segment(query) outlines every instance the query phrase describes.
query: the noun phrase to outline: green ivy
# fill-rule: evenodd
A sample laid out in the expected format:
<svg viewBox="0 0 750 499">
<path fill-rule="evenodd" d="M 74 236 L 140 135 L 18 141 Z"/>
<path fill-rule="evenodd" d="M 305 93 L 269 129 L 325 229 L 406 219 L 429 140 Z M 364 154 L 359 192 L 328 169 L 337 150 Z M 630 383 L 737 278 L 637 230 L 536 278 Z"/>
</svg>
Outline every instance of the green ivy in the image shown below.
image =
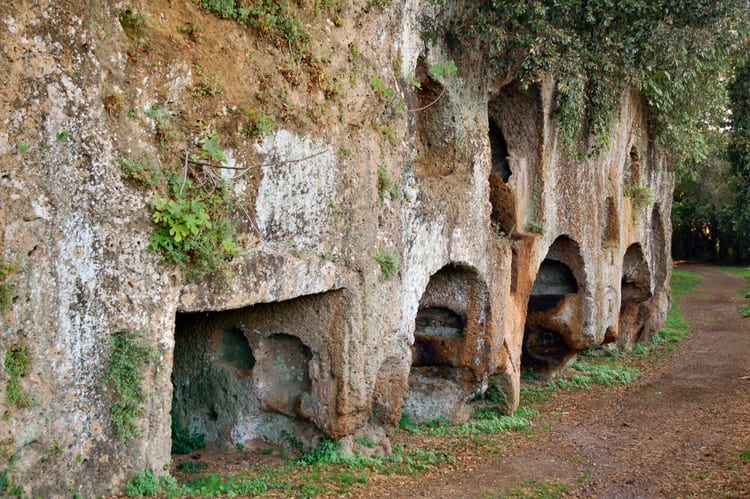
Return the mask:
<svg viewBox="0 0 750 499">
<path fill-rule="evenodd" d="M 555 77 L 556 116 L 567 144 L 588 144 L 595 150 L 607 146 L 612 125 L 623 92 L 630 88 L 640 92 L 652 116 L 657 145 L 668 152 L 677 166 L 706 154 L 703 130 L 724 120 L 726 96 L 724 75 L 731 69 L 732 57 L 743 50 L 743 41 L 748 32 L 748 19 L 744 0 L 688 0 L 680 2 L 665 0 L 513 0 L 486 0 L 480 3 L 472 22 L 488 39 L 495 67 L 499 72 L 510 73 L 526 85 L 539 81 L 545 73 Z"/>
</svg>

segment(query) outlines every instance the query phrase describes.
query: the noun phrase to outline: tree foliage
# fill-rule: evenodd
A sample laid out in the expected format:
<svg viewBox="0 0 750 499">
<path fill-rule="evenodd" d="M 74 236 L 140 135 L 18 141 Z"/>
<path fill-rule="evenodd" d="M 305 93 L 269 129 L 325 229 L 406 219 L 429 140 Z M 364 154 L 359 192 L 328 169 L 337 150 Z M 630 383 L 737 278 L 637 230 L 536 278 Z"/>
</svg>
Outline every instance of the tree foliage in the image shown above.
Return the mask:
<svg viewBox="0 0 750 499">
<path fill-rule="evenodd" d="M 726 100 L 725 82 L 721 78 L 731 67 L 731 57 L 741 49 L 748 29 L 747 0 L 687 0 L 679 2 L 659 0 L 486 0 L 478 10 L 478 24 L 489 35 L 494 63 L 499 71 L 511 73 L 524 84 L 537 81 L 545 74 L 552 74 L 556 85 L 556 114 L 568 144 L 586 144 L 593 137 L 593 148 L 606 146 L 609 133 L 623 90 L 634 89 L 642 95 L 653 119 L 653 134 L 657 143 L 677 166 L 706 157 L 708 149 L 703 133 L 707 126 L 722 121 Z"/>
<path fill-rule="evenodd" d="M 693 164 L 679 176 L 674 195 L 673 212 L 673 253 L 676 258 L 696 259 L 739 263 L 750 261 L 750 66 L 740 66 L 729 85 L 729 118 L 726 128 L 712 130 L 709 156 L 704 160 Z"/>
</svg>

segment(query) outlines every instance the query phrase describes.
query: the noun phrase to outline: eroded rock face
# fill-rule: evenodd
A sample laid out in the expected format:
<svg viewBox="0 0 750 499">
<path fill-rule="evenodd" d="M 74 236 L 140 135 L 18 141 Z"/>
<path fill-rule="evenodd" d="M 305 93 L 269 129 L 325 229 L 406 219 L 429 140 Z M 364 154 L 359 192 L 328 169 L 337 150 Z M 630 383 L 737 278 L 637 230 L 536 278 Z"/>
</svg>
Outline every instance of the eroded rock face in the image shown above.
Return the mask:
<svg viewBox="0 0 750 499">
<path fill-rule="evenodd" d="M 483 51 L 420 39 L 420 32 L 437 31 L 471 11 L 471 2 L 438 7 L 411 0 L 376 9 L 365 0 L 349 2 L 339 14 L 343 27 L 301 11 L 320 58 L 295 59 L 264 36 L 200 11 L 188 2 L 155 1 L 136 6 L 146 29 L 136 34 L 125 30 L 130 4 L 38 2 L 33 8 L 13 1 L 0 7 L 0 68 L 7 81 L 0 102 L 0 194 L 1 258 L 13 266 L 13 303 L 0 313 L 3 355 L 23 349 L 29 357 L 29 370 L 16 380 L 32 402 L 9 404 L 7 370 L 0 378 L 6 416 L 0 422 L 0 456 L 19 456 L 0 468 L 34 497 L 76 492 L 89 496 L 115 489 L 144 467 L 160 471 L 170 460 L 172 422 L 222 448 L 259 439 L 278 441 L 284 431 L 307 443 L 327 435 L 351 444 L 353 435 L 369 435 L 388 450 L 386 429 L 406 413 L 415 419 L 462 418 L 468 400 L 492 385 L 502 390 L 508 413 L 517 407 L 521 368 L 555 371 L 583 349 L 611 340 L 626 348 L 652 334 L 664 321 L 668 299 L 671 179 L 647 135 L 647 117 L 638 96 L 624 93 L 609 147 L 593 158 L 574 159 L 560 142 L 552 114 L 554 84 L 548 80 L 525 89 L 505 76 L 491 74 Z M 153 163 L 195 183 L 227 181 L 235 205 L 229 212 L 240 251 L 225 272 L 190 281 L 190 273 L 148 251 L 154 194 L 167 195 L 166 180 L 142 183 Z M 104 375 L 112 356 L 112 335 L 138 331 L 153 351 L 142 367 L 144 396 L 135 419 L 138 434 L 121 440 L 112 423 L 117 394 Z M 199 158 L 212 131 L 227 155 L 222 167 Z M 430 66 L 450 59 L 455 61 L 459 72 L 450 78 L 430 75 Z M 259 113 L 276 117 L 275 125 L 257 135 Z M 399 112 L 374 77 L 412 110 Z M 122 158 L 134 161 L 143 169 L 125 176 Z M 195 38 L 179 28 L 189 22 L 203 30 Z M 421 82 L 422 91 L 407 82 L 410 75 Z"/>
</svg>

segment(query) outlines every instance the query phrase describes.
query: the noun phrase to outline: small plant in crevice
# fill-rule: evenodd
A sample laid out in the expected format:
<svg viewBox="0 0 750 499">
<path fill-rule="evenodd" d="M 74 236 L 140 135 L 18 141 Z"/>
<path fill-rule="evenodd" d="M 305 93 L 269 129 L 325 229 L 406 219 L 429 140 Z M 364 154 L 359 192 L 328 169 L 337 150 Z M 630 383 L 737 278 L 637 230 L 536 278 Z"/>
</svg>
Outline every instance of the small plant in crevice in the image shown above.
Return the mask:
<svg viewBox="0 0 750 499">
<path fill-rule="evenodd" d="M 10 308 L 16 293 L 16 283 L 14 278 L 14 274 L 16 270 L 15 266 L 0 259 L 0 313 Z"/>
<path fill-rule="evenodd" d="M 240 133 L 247 138 L 251 139 L 273 132 L 276 126 L 276 121 L 275 117 L 265 114 L 254 109 L 239 108 L 240 112 L 247 118 L 246 124 L 240 128 Z"/>
<path fill-rule="evenodd" d="M 445 62 L 432 65 L 429 69 L 429 73 L 432 77 L 441 78 L 446 78 L 457 73 L 457 68 L 453 60 L 446 60 Z M 416 109 L 410 109 L 407 111 L 414 113 L 426 110 L 438 102 L 445 93 L 446 90 L 444 86 L 439 94 L 430 102 Z M 422 90 L 422 86 L 420 82 L 415 79 L 412 75 L 408 75 L 407 81 L 418 90 Z"/>
<path fill-rule="evenodd" d="M 174 138 L 176 134 L 173 124 L 173 116 L 169 109 L 165 103 L 153 103 L 148 109 L 144 110 L 144 115 L 153 121 L 155 135 L 161 149 L 169 149 L 169 140 Z"/>
<path fill-rule="evenodd" d="M 372 121 L 371 126 L 372 129 L 380 134 L 383 138 L 387 139 L 391 146 L 397 146 L 397 139 L 396 130 L 393 124 L 389 122 L 384 123 L 376 121 Z"/>
<path fill-rule="evenodd" d="M 112 354 L 103 375 L 102 382 L 114 389 L 116 401 L 111 406 L 113 427 L 121 442 L 137 436 L 141 433 L 136 421 L 142 414 L 142 404 L 145 400 L 146 396 L 143 389 L 144 371 L 147 365 L 155 362 L 157 355 L 155 348 L 146 342 L 141 331 L 125 331 L 110 335 L 110 341 L 112 348 Z"/>
<path fill-rule="evenodd" d="M 130 40 L 137 41 L 142 37 L 146 35 L 148 31 L 144 20 L 137 10 L 131 6 L 119 11 L 118 12 L 118 18 L 124 33 Z"/>
<path fill-rule="evenodd" d="M 532 220 L 526 223 L 525 228 L 527 232 L 542 235 L 545 233 L 546 228 L 544 223 L 540 221 Z"/>
<path fill-rule="evenodd" d="M 396 276 L 399 269 L 399 263 L 398 256 L 393 252 L 383 249 L 376 252 L 373 258 L 380 267 L 381 271 L 379 278 L 380 281 L 386 281 Z"/>
<path fill-rule="evenodd" d="M 227 158 L 225 153 L 218 143 L 217 138 L 217 132 L 214 130 L 210 130 L 199 142 L 201 146 L 200 155 L 203 158 L 208 160 L 212 165 L 213 162 L 222 163 L 227 163 Z"/>
<path fill-rule="evenodd" d="M 122 110 L 123 106 L 122 99 L 119 94 L 112 93 L 102 98 L 102 103 L 106 113 L 111 116 L 118 116 Z"/>
<path fill-rule="evenodd" d="M 389 175 L 387 170 L 383 166 L 379 166 L 377 172 L 377 185 L 379 200 L 379 205 L 382 205 L 386 199 L 393 201 L 403 198 L 403 193 L 397 183 L 393 182 Z"/>
<path fill-rule="evenodd" d="M 472 399 L 472 401 L 480 401 L 491 404 L 495 406 L 507 406 L 507 396 L 501 387 L 496 382 L 490 382 L 489 386 L 483 393 L 479 394 Z"/>
<path fill-rule="evenodd" d="M 7 349 L 4 364 L 5 371 L 9 376 L 9 380 L 6 388 L 5 401 L 9 406 L 16 407 L 21 409 L 31 407 L 34 403 L 34 399 L 30 392 L 24 389 L 21 384 L 20 378 L 26 377 L 30 369 L 31 359 L 25 345 L 18 345 Z"/>
<path fill-rule="evenodd" d="M 631 200 L 632 211 L 631 213 L 634 220 L 637 216 L 646 206 L 650 204 L 653 198 L 652 192 L 650 188 L 637 185 L 625 185 L 623 192 L 624 196 Z"/>
<path fill-rule="evenodd" d="M 187 22 L 177 27 L 177 31 L 190 41 L 196 43 L 206 38 L 201 35 L 202 29 L 203 28 L 199 25 L 194 24 L 190 22 Z"/>
<path fill-rule="evenodd" d="M 186 428 L 182 428 L 173 418 L 171 426 L 171 452 L 174 454 L 188 454 L 194 451 L 206 447 L 205 434 L 195 432 L 191 432 Z"/>
<path fill-rule="evenodd" d="M 190 94 L 196 97 L 209 97 L 224 94 L 225 90 L 219 86 L 216 75 L 210 76 L 206 76 L 202 67 L 198 66 L 195 66 L 195 72 L 198 77 L 200 77 L 200 81 L 194 84 L 188 84 L 186 87 Z"/>
<path fill-rule="evenodd" d="M 165 178 L 159 163 L 153 160 L 148 155 L 144 154 L 138 160 L 122 156 L 115 157 L 115 162 L 120 168 L 125 178 L 132 180 L 146 187 L 152 188 L 163 182 Z"/>
</svg>

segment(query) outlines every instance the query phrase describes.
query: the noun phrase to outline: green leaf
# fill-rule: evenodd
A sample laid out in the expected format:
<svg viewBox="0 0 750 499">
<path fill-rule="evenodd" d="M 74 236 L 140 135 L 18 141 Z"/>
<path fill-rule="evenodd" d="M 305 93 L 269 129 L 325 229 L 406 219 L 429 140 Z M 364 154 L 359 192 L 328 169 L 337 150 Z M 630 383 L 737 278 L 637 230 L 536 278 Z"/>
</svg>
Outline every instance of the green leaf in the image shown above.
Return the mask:
<svg viewBox="0 0 750 499">
<path fill-rule="evenodd" d="M 227 162 L 227 158 L 222 148 L 218 144 L 216 138 L 216 131 L 212 129 L 201 141 L 202 148 L 201 153 L 202 157 L 223 163 Z"/>
<path fill-rule="evenodd" d="M 443 78 L 454 75 L 457 71 L 457 68 L 453 60 L 448 60 L 443 63 L 434 65 L 430 68 L 429 72 L 434 76 Z"/>
</svg>

